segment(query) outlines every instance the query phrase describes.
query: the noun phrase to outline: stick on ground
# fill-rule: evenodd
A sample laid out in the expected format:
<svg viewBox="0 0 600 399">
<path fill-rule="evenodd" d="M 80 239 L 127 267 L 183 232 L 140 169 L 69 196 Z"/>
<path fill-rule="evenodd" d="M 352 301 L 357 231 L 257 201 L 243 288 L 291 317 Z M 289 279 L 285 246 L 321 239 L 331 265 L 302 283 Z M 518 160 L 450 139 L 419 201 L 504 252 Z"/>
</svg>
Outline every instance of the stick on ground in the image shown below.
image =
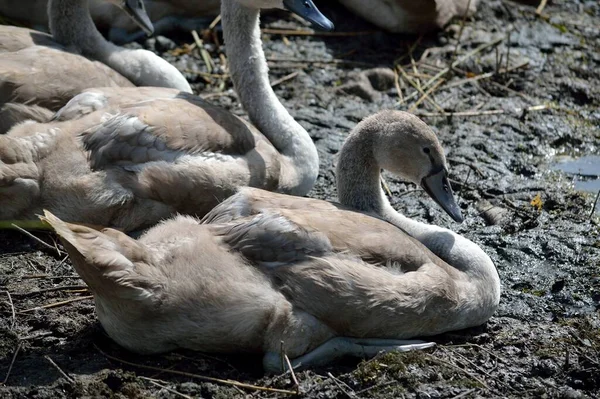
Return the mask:
<svg viewBox="0 0 600 399">
<path fill-rule="evenodd" d="M 67 300 L 48 304 L 28 309 L 18 312 L 21 313 L 26 313 L 42 309 L 47 309 L 61 306 L 72 303 L 90 299 L 93 299 L 93 295 L 89 295 L 91 296 L 86 296 L 82 297 L 74 298 Z"/>
<path fill-rule="evenodd" d="M 44 358 L 54 367 L 55 367 L 58 372 L 68 381 L 72 384 L 76 382 L 64 371 L 47 355 L 45 355 Z"/>
<path fill-rule="evenodd" d="M 127 365 L 138 368 L 156 371 L 164 373 L 183 376 L 198 379 L 203 381 L 217 383 L 251 390 L 285 394 L 296 396 L 298 394 L 294 391 L 272 388 L 243 383 L 238 381 L 221 379 L 175 370 L 165 369 L 157 367 L 139 364 L 123 360 L 107 354 L 95 345 L 94 346 L 102 355 L 111 360 Z"/>
</svg>

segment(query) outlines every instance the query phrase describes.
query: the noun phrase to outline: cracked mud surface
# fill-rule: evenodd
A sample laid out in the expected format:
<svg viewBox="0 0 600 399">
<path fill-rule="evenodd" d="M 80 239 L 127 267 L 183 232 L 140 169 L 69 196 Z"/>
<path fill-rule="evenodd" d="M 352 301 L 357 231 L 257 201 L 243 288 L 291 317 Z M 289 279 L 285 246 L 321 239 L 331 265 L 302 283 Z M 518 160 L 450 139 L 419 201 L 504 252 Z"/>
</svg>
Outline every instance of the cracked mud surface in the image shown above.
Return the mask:
<svg viewBox="0 0 600 399">
<path fill-rule="evenodd" d="M 493 0 L 481 3 L 477 14 L 466 22 L 455 56 L 460 21 L 437 34 L 419 38 L 381 33 L 333 37 L 264 35 L 265 49 L 270 61 L 272 81 L 287 78 L 274 89 L 286 107 L 313 137 L 320 153 L 321 173 L 311 197 L 335 200 L 334 169 L 337 154 L 347 133 L 360 119 L 383 108 L 409 109 L 422 98 L 405 77 L 428 90 L 427 82 L 454 61 L 459 61 L 438 86 L 414 109 L 438 134 L 447 152 L 454 188 L 467 221 L 457 226 L 421 190 L 385 174 L 394 207 L 411 217 L 450 228 L 480 244 L 493 259 L 499 271 L 503 287 L 501 303 L 496 315 L 483 327 L 437 336 L 438 348 L 426 352 L 383 355 L 369 361 L 347 360 L 326 368 L 297 373 L 302 394 L 310 398 L 389 397 L 447 398 L 458 397 L 600 397 L 600 238 L 597 215 L 589 218 L 594 195 L 572 191 L 572 177 L 549 169 L 554 155 L 596 155 L 600 144 L 600 7 L 596 1 L 557 2 L 546 7 L 540 19 L 533 8 L 506 1 Z M 53 308 L 33 308 L 89 295 L 64 256 L 17 232 L 0 232 L 0 382 L 13 365 L 5 385 L 0 387 L 2 397 L 27 398 L 100 397 L 182 397 L 178 393 L 194 397 L 278 397 L 272 392 L 257 392 L 136 367 L 106 358 L 105 354 L 139 364 L 294 391 L 290 376 L 263 377 L 259 356 L 213 356 L 184 351 L 150 357 L 131 355 L 107 339 L 97 322 L 92 301 L 86 298 Z M 195 72 L 208 72 L 198 52 L 171 54 L 192 38 L 186 36 L 175 39 L 150 39 L 141 45 L 155 49 L 187 74 L 197 93 L 208 94 L 211 101 L 244 116 L 228 79 L 202 76 Z M 323 8 L 335 20 L 339 32 L 374 30 L 336 5 Z M 265 16 L 265 26 L 272 28 L 305 28 L 296 21 L 278 13 Z M 206 48 L 216 65 L 213 75 L 223 73 L 218 47 L 207 40 Z M 400 106 L 394 71 L 372 69 L 393 67 L 395 61 L 402 67 L 398 81 L 404 101 Z M 70 382 L 50 363 L 49 358 L 71 377 Z M 51 234 L 35 233 L 43 240 L 52 244 Z M 480 47 L 484 49 L 467 58 L 468 54 Z"/>
</svg>

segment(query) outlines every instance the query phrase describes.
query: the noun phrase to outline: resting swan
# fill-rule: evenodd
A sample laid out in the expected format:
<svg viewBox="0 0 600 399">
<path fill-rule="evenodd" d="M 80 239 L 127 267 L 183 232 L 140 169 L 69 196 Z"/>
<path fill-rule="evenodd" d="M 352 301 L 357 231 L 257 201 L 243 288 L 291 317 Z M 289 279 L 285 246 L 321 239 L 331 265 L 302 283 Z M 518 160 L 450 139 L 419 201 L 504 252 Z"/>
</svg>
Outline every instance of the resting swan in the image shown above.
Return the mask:
<svg viewBox="0 0 600 399">
<path fill-rule="evenodd" d="M 354 12 L 375 25 L 392 32 L 403 33 L 422 33 L 441 28 L 449 22 L 454 16 L 463 16 L 466 12 L 471 13 L 475 11 L 478 0 L 421 0 L 417 1 L 405 0 L 338 0 L 344 5 Z"/>
<path fill-rule="evenodd" d="M 119 228 L 129 231 L 150 226 L 176 213 L 183 213 L 202 216 L 241 186 L 250 186 L 297 195 L 305 195 L 312 187 L 318 175 L 318 153 L 309 135 L 287 112 L 274 93 L 268 80 L 267 65 L 261 45 L 257 4 L 280 4 L 279 0 L 222 0 L 222 19 L 231 75 L 240 100 L 257 129 L 226 111 L 211 105 L 198 97 L 164 88 L 120 88 L 94 89 L 75 98 L 57 116 L 58 120 L 67 114 L 76 119 L 45 124 L 27 123 L 16 126 L 4 137 L 0 136 L 0 219 L 33 219 L 44 207 L 63 219 Z M 308 0 L 284 0 L 286 7 L 325 27 L 330 24 Z"/>
<path fill-rule="evenodd" d="M 211 22 L 219 14 L 220 0 L 145 0 L 145 7 L 154 27 L 156 34 L 163 34 L 176 28 L 187 31 L 198 28 Z M 116 8 L 102 0 L 89 0 L 90 13 L 96 25 L 101 31 L 106 30 L 110 41 L 124 43 L 142 38 L 142 33 L 138 31 L 138 27 L 129 19 L 124 17 Z M 0 15 L 28 26 L 32 26 L 36 29 L 47 29 L 48 21 L 46 10 L 48 0 L 1 0 L 0 5 Z"/>
<path fill-rule="evenodd" d="M 462 219 L 447 180 L 445 157 L 434 133 L 418 118 L 400 111 L 386 111 L 367 118 L 357 126 L 342 149 L 338 167 L 340 200 L 370 212 L 362 213 L 337 203 L 278 194 L 247 187 L 213 209 L 202 221 L 181 215 L 152 228 L 137 241 L 114 229 L 97 230 L 64 222 L 47 212 L 45 219 L 61 237 L 75 268 L 94 293 L 98 317 L 108 335 L 125 348 L 138 353 L 159 353 L 180 347 L 208 352 L 263 352 L 266 370 L 279 370 L 281 341 L 294 366 L 307 367 L 327 363 L 339 355 L 371 356 L 382 350 L 406 350 L 430 347 L 432 343 L 405 340 L 480 325 L 490 318 L 498 306 L 500 291 L 499 276 L 490 258 L 474 243 L 446 229 L 414 221 L 381 209 L 385 200 L 379 184 L 380 166 L 424 187 L 457 221 Z"/>
<path fill-rule="evenodd" d="M 87 0 L 49 0 L 48 11 L 52 36 L 24 28 L 0 25 L 0 133 L 7 131 L 9 127 L 22 120 L 31 119 L 44 121 L 85 88 L 112 86 L 131 87 L 135 85 L 169 87 L 191 93 L 191 88 L 181 73 L 173 66 L 150 51 L 125 49 L 106 41 L 97 30 L 90 16 Z M 148 34 L 152 33 L 153 27 L 146 14 L 142 0 L 106 0 L 117 5 L 138 23 Z"/>
</svg>

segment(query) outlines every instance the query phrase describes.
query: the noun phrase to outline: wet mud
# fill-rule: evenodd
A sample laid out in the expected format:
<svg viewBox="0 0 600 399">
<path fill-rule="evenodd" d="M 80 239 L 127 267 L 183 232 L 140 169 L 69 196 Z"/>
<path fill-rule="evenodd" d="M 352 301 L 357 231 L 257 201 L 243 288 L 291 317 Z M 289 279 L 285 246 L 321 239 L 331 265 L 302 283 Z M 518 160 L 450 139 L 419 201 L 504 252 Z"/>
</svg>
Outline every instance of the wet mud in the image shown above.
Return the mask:
<svg viewBox="0 0 600 399">
<path fill-rule="evenodd" d="M 503 284 L 500 309 L 485 326 L 435 337 L 437 348 L 419 353 L 387 354 L 365 361 L 348 359 L 325 368 L 297 373 L 297 388 L 290 375 L 264 377 L 259 356 L 219 356 L 180 351 L 160 356 L 136 356 L 114 345 L 98 325 L 90 295 L 50 233 L 35 233 L 48 247 L 18 232 L 0 232 L 0 378 L 0 395 L 5 398 L 153 397 L 165 398 L 188 397 L 222 398 L 243 397 L 281 397 L 289 394 L 249 389 L 172 373 L 176 371 L 290 391 L 299 390 L 304 398 L 379 398 L 532 397 L 561 398 L 600 397 L 600 235 L 598 214 L 592 212 L 595 194 L 574 190 L 574 175 L 552 167 L 563 156 L 578 158 L 598 154 L 600 141 L 600 6 L 597 1 L 550 2 L 539 17 L 533 7 L 506 1 L 491 0 L 481 3 L 477 14 L 461 27 L 460 19 L 440 33 L 421 37 L 384 34 L 335 5 L 322 7 L 336 23 L 339 32 L 363 32 L 359 35 L 307 36 L 268 33 L 263 36 L 276 93 L 293 116 L 309 131 L 319 150 L 322 171 L 310 197 L 336 199 L 334 168 L 336 156 L 349 130 L 364 117 L 385 107 L 414 111 L 434 128 L 446 149 L 452 182 L 467 221 L 459 225 L 451 221 L 423 191 L 386 173 L 393 206 L 410 217 L 451 228 L 482 246 L 495 262 Z M 196 91 L 210 100 L 244 117 L 222 63 L 222 46 L 205 33 L 203 47 L 215 66 L 209 70 L 198 51 L 188 49 L 194 39 L 181 33 L 130 44 L 153 49 L 184 71 Z M 266 15 L 263 25 L 270 29 L 306 29 L 301 23 L 280 12 Z M 389 68 L 401 66 L 396 74 Z"/>
</svg>

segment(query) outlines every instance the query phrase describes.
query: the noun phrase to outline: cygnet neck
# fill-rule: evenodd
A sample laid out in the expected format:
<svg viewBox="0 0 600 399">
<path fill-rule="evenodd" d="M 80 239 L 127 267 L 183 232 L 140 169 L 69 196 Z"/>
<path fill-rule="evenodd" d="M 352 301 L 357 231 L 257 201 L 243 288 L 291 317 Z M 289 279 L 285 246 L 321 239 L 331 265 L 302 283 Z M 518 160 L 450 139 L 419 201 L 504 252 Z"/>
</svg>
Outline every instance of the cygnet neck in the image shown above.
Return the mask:
<svg viewBox="0 0 600 399">
<path fill-rule="evenodd" d="M 381 168 L 374 154 L 374 148 L 376 132 L 376 127 L 360 123 L 350 134 L 341 148 L 336 169 L 336 175 L 338 198 L 341 203 L 354 209 L 373 214 L 381 215 L 388 202 L 381 188 L 380 177 Z"/>
<path fill-rule="evenodd" d="M 87 57 L 93 58 L 105 63 L 111 53 L 117 51 L 119 48 L 106 40 L 104 38 L 97 29 L 90 14 L 88 0 L 50 0 L 48 3 L 48 15 L 50 32 L 55 40 L 66 47 L 81 52 L 81 54 Z"/>
<path fill-rule="evenodd" d="M 283 187 L 279 186 L 279 191 L 296 195 L 306 195 L 315 183 L 319 169 L 318 153 L 307 131 L 296 122 L 280 102 L 271 87 L 268 77 L 268 67 L 262 47 L 259 25 L 259 10 L 245 7 L 235 0 L 222 0 L 221 11 L 223 30 L 231 77 L 238 96 L 252 122 L 270 141 L 273 145 L 289 162 L 281 168 Z"/>
</svg>

